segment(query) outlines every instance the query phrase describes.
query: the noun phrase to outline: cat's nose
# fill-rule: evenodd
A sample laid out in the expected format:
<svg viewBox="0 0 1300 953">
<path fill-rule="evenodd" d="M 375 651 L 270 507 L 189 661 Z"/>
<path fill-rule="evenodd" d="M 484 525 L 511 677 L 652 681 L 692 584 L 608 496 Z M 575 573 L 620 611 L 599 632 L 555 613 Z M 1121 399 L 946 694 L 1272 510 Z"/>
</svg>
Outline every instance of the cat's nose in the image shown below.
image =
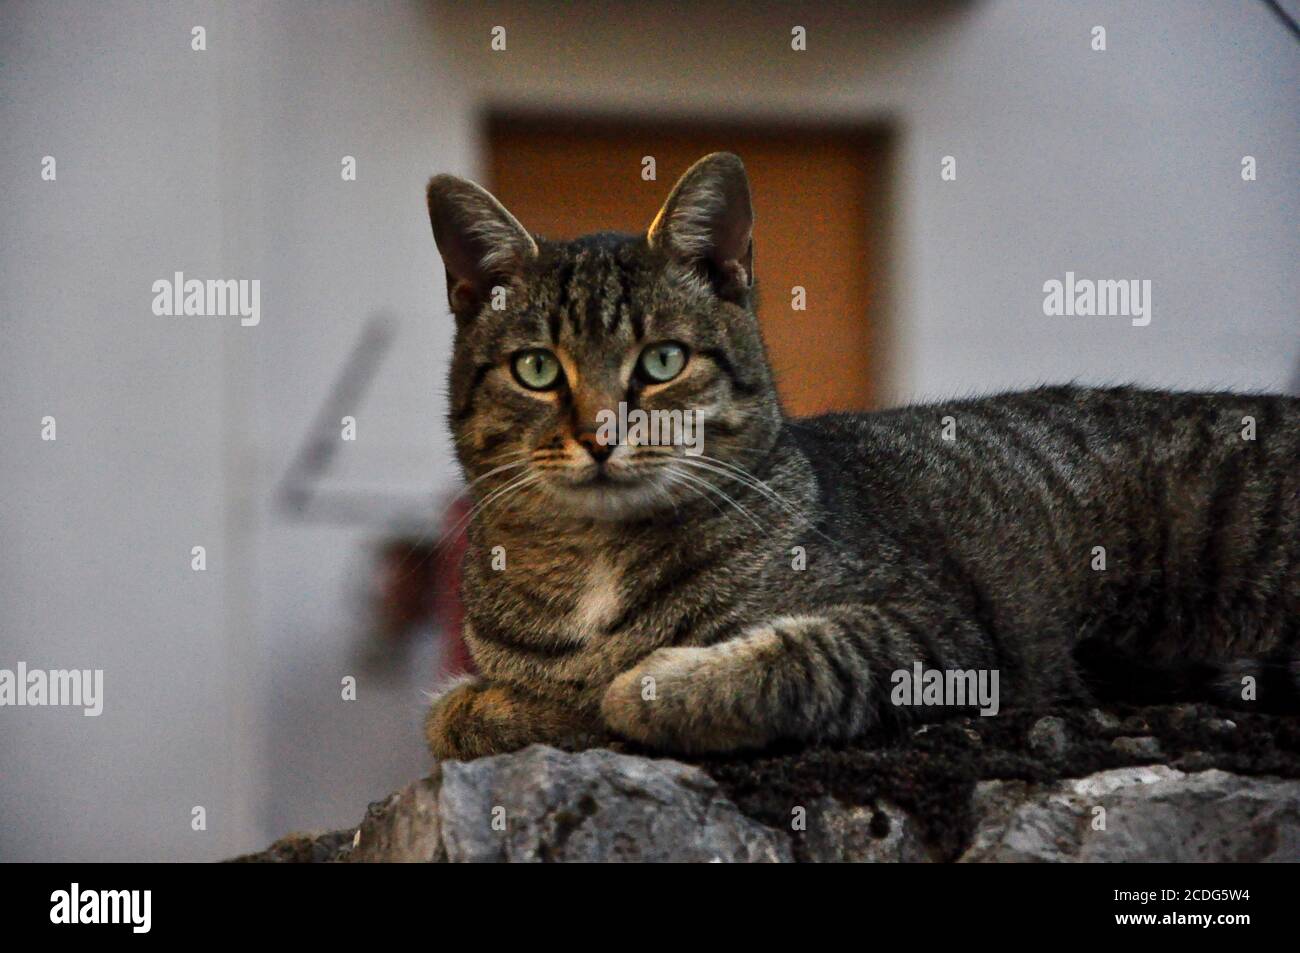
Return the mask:
<svg viewBox="0 0 1300 953">
<path fill-rule="evenodd" d="M 584 447 L 593 459 L 599 464 L 607 460 L 615 447 L 601 442 L 597 434 L 593 432 L 587 432 L 576 435 L 577 442 Z"/>
</svg>

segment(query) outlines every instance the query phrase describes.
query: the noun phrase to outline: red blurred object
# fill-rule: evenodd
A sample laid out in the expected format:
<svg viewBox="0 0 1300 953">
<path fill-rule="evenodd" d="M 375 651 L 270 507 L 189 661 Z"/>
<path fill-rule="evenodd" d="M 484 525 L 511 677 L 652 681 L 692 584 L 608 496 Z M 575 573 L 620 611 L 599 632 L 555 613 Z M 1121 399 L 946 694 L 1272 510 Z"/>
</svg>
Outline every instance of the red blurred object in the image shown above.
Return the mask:
<svg viewBox="0 0 1300 953">
<path fill-rule="evenodd" d="M 462 561 L 467 545 L 468 516 L 471 506 L 470 500 L 459 494 L 452 502 L 444 515 L 444 534 L 451 533 L 457 526 L 461 527 L 440 546 L 436 557 L 438 564 L 433 587 L 433 617 L 444 633 L 444 673 L 452 675 L 473 674 L 476 670 L 463 637 L 464 608 L 460 593 Z"/>
<path fill-rule="evenodd" d="M 374 609 L 379 634 L 390 647 L 404 647 L 410 638 L 427 625 L 439 630 L 443 643 L 441 675 L 471 674 L 476 671 L 463 638 L 463 605 L 460 597 L 461 563 L 467 544 L 467 518 L 471 502 L 459 495 L 451 500 L 441 518 L 438 534 L 432 539 L 401 537 L 391 537 L 383 541 L 378 554 Z"/>
</svg>

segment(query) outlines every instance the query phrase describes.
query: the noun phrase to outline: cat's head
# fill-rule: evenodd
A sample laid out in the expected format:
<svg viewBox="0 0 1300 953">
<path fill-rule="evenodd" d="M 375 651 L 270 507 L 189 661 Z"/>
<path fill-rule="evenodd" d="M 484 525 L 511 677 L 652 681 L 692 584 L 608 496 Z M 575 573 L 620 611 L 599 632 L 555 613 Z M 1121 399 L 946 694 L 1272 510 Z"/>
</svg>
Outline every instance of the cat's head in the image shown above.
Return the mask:
<svg viewBox="0 0 1300 953">
<path fill-rule="evenodd" d="M 428 186 L 428 203 L 435 239 L 446 267 L 448 298 L 457 326 L 450 380 L 451 425 L 460 462 L 481 499 L 493 491 L 520 499 L 546 497 L 547 509 L 581 517 L 634 519 L 712 494 L 707 485 L 734 492 L 729 466 L 753 471 L 774 440 L 781 416 L 754 311 L 752 211 L 748 181 L 739 157 L 721 152 L 701 159 L 682 176 L 644 235 L 599 234 L 561 243 L 533 236 L 487 190 L 454 176 L 436 176 Z"/>
</svg>

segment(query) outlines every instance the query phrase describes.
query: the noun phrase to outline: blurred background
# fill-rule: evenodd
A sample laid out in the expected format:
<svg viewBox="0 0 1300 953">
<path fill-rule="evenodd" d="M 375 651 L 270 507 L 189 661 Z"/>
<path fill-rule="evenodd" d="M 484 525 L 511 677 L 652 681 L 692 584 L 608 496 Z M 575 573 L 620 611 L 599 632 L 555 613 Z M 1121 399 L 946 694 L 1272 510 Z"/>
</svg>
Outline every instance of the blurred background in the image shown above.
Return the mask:
<svg viewBox="0 0 1300 953">
<path fill-rule="evenodd" d="M 1170 3 L 1023 0 L 867 3 L 3 3 L 0 15 L 0 668 L 103 668 L 105 699 L 100 718 L 61 708 L 0 708 L 0 860 L 214 859 L 253 849 L 293 829 L 338 827 L 429 766 L 420 731 L 426 690 L 465 664 L 455 640 L 454 545 L 432 547 L 456 523 L 459 482 L 444 424 L 451 322 L 422 192 L 429 175 L 447 170 L 483 181 L 532 229 L 555 238 L 597 228 L 643 229 L 688 162 L 715 148 L 739 152 L 753 176 L 761 315 L 787 404 L 796 412 L 865 407 L 1071 380 L 1294 391 L 1299 360 L 1300 44 L 1277 10 L 1260 0 Z M 1066 275 L 1152 281 L 1152 320 L 1044 316 L 1043 283 Z M 262 318 L 154 316 L 152 283 L 179 271 L 188 277 L 260 279 Z M 57 418 L 57 441 L 41 440 L 43 417 Z M 340 439 L 341 417 L 355 417 L 356 440 Z M 805 288 L 807 310 L 791 310 L 792 287 Z M 206 570 L 192 570 L 192 547 L 206 548 Z M 57 179 L 41 178 L 44 156 L 57 159 Z M 794 27 L 806 28 L 806 50 L 791 49 Z M 655 157 L 656 180 L 642 179 L 643 157 Z M 1258 177 L 1242 179 L 1244 156 L 1254 157 Z"/>
</svg>

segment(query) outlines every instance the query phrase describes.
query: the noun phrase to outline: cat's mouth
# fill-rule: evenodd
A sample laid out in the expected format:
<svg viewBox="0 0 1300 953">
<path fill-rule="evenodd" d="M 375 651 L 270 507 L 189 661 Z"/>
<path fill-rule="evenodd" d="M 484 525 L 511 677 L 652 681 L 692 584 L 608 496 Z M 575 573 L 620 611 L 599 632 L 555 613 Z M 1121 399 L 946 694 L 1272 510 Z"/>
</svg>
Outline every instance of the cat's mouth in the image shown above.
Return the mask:
<svg viewBox="0 0 1300 953">
<path fill-rule="evenodd" d="M 603 492 L 616 492 L 635 489 L 647 483 L 645 477 L 638 473 L 630 473 L 626 471 L 615 471 L 606 466 L 599 466 L 591 472 L 561 484 L 566 488 L 580 493 Z"/>
<path fill-rule="evenodd" d="M 611 469 L 607 466 L 593 467 L 590 472 L 564 480 L 548 481 L 548 486 L 554 496 L 579 515 L 607 519 L 622 519 L 641 514 L 664 503 L 664 490 L 652 475 L 641 472 Z"/>
</svg>

